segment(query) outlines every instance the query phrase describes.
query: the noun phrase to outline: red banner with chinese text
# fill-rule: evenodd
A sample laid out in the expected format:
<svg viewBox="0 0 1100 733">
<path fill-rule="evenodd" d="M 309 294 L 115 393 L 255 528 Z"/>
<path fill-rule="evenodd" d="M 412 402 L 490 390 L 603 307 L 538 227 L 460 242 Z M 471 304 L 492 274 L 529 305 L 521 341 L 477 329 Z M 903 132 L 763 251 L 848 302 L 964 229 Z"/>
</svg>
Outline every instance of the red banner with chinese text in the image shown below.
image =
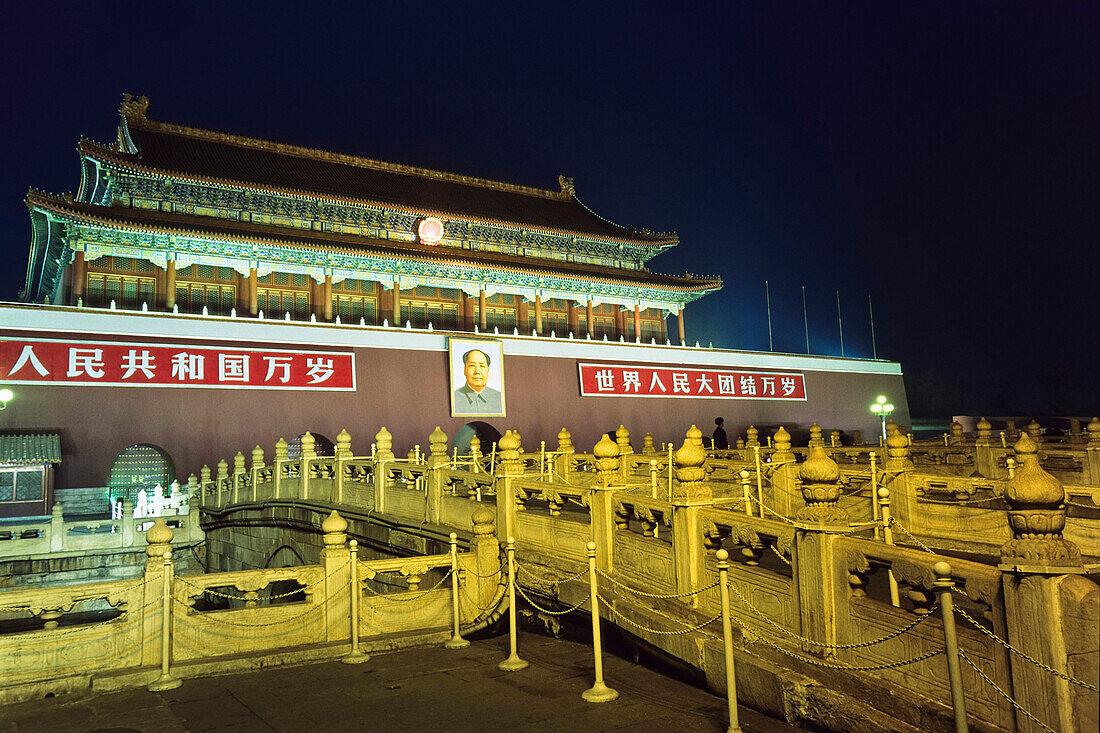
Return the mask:
<svg viewBox="0 0 1100 733">
<path fill-rule="evenodd" d="M 579 363 L 581 396 L 720 398 L 726 399 L 771 400 L 806 400 L 804 374 L 791 372 L 765 372 L 737 369 L 733 370 Z"/>
<path fill-rule="evenodd" d="M 6 341 L 0 341 L 0 381 L 16 384 L 58 384 L 124 386 L 157 386 L 256 389 L 315 390 L 355 390 L 354 354 L 338 352 L 300 352 L 178 345 L 171 346 L 114 342 Z"/>
</svg>

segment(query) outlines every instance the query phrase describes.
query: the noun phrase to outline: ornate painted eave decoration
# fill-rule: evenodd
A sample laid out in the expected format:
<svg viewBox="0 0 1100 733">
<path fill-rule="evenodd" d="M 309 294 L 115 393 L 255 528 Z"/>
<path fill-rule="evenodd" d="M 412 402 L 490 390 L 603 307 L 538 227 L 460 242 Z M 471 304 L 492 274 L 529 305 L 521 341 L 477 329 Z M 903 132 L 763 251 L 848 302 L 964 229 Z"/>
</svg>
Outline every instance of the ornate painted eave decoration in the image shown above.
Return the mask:
<svg viewBox="0 0 1100 733">
<path fill-rule="evenodd" d="M 300 232 L 273 227 L 242 228 L 234 232 L 205 230 L 194 226 L 195 217 L 164 217 L 187 219 L 187 227 L 174 222 L 139 220 L 140 215 L 157 216 L 137 209 L 92 206 L 33 191 L 27 200 L 33 216 L 53 226 L 64 224 L 64 234 L 91 255 L 99 253 L 146 258 L 164 267 L 171 252 L 179 267 L 198 262 L 232 267 L 246 275 L 250 266 L 258 266 L 264 273 L 277 270 L 321 277 L 326 269 L 337 281 L 346 277 L 369 278 L 390 286 L 396 281 L 470 289 L 496 284 L 496 292 L 512 292 L 529 297 L 577 297 L 584 294 L 602 295 L 605 302 L 639 303 L 674 310 L 722 287 L 720 279 L 688 278 L 594 266 L 576 266 L 577 273 L 550 268 L 543 259 L 534 268 L 522 257 L 466 251 L 468 257 L 452 257 L 460 251 L 345 235 Z"/>
</svg>

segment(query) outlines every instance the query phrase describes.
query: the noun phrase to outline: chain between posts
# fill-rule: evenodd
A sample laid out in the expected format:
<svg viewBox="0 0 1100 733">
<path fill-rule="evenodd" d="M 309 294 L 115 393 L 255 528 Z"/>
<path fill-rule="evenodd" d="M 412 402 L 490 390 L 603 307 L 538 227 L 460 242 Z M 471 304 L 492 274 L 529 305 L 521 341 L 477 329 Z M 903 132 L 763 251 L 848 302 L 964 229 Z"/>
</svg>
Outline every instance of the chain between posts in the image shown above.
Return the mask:
<svg viewBox="0 0 1100 733">
<path fill-rule="evenodd" d="M 522 597 L 537 610 L 548 615 L 555 615 L 559 616 L 568 614 L 579 609 L 591 599 L 591 593 L 578 603 L 568 609 L 557 611 L 546 609 L 538 604 L 528 596 L 521 586 L 517 584 L 516 588 Z"/>
<path fill-rule="evenodd" d="M 521 564 L 517 562 L 516 564 L 517 568 L 525 573 L 537 584 L 545 587 L 549 587 L 566 583 L 576 580 L 580 578 L 588 573 L 588 568 L 584 569 L 568 577 L 556 580 L 546 580 L 541 578 Z"/>
<path fill-rule="evenodd" d="M 718 580 L 708 586 L 694 590 L 675 594 L 652 594 L 634 589 L 613 578 L 613 577 L 601 570 L 596 570 L 600 576 L 605 578 L 615 585 L 637 596 L 654 599 L 676 599 L 687 598 L 711 590 L 719 585 Z"/>
<path fill-rule="evenodd" d="M 965 611 L 959 607 L 954 610 L 968 621 L 974 628 L 995 641 L 1007 650 L 1040 668 L 1066 681 L 1080 686 L 1095 692 L 1100 692 L 1100 688 L 1087 682 L 1079 680 L 1052 668 L 1019 650 L 980 624 Z"/>
<path fill-rule="evenodd" d="M 791 560 L 787 559 L 784 555 L 777 550 L 774 544 L 769 546 L 769 547 L 774 554 L 788 566 L 792 566 Z"/>
<path fill-rule="evenodd" d="M 609 601 L 601 596 L 597 595 L 598 601 L 603 603 L 612 614 L 638 629 L 655 635 L 668 636 L 682 635 L 698 631 L 722 618 L 720 614 L 698 625 L 671 631 L 651 629 L 640 624 L 625 616 L 617 610 L 614 607 Z"/>
<path fill-rule="evenodd" d="M 485 579 L 494 577 L 503 571 L 505 567 L 505 561 L 500 557 L 500 563 L 497 569 L 487 574 L 480 574 L 471 569 L 466 569 L 465 572 L 474 578 Z"/>
<path fill-rule="evenodd" d="M 272 622 L 257 622 L 237 623 L 220 618 L 216 615 L 204 612 L 195 612 L 193 608 L 184 602 L 173 596 L 174 601 L 189 612 L 187 616 L 191 618 L 196 618 L 222 625 L 247 628 L 256 627 L 271 627 L 302 619 L 307 616 L 324 610 L 326 604 L 320 603 L 295 616 L 280 619 Z"/>
<path fill-rule="evenodd" d="M 997 496 L 992 496 L 978 499 L 960 500 L 942 500 L 932 499 L 925 496 L 919 499 L 919 503 L 929 503 L 945 505 L 956 505 L 960 506 L 977 504 L 1001 499 L 1003 497 Z M 997 509 L 989 508 L 989 511 L 998 511 Z"/>
<path fill-rule="evenodd" d="M 911 623 L 883 637 L 872 641 L 847 644 L 831 644 L 809 639 L 789 630 L 769 617 L 754 606 L 742 595 L 735 584 L 728 584 L 744 605 L 750 609 L 753 613 L 778 630 L 799 641 L 817 647 L 829 649 L 853 649 L 873 646 L 895 638 L 911 630 L 930 617 L 932 613 L 920 615 Z M 939 604 L 933 604 L 933 609 Z"/>
<path fill-rule="evenodd" d="M 897 668 L 927 660 L 944 653 L 944 649 L 937 649 L 925 654 L 906 660 L 884 664 L 856 666 L 845 663 L 832 663 L 819 660 L 789 651 L 773 643 L 764 636 L 754 632 L 750 629 L 743 628 L 750 641 L 759 641 L 772 648 L 794 658 L 817 666 L 854 671 L 870 671 Z"/>
<path fill-rule="evenodd" d="M 1039 720 L 1031 713 L 1023 707 L 988 676 L 964 653 L 960 650 L 959 654 L 962 658 L 972 669 L 1007 701 L 1016 709 L 1021 712 L 1032 721 L 1044 729 L 1053 733 L 1057 733 L 1054 729 Z"/>
<path fill-rule="evenodd" d="M 936 555 L 937 553 L 925 544 L 900 523 L 895 517 L 891 517 L 890 526 L 892 527 L 896 527 L 900 530 L 924 551 L 930 554 Z"/>
</svg>

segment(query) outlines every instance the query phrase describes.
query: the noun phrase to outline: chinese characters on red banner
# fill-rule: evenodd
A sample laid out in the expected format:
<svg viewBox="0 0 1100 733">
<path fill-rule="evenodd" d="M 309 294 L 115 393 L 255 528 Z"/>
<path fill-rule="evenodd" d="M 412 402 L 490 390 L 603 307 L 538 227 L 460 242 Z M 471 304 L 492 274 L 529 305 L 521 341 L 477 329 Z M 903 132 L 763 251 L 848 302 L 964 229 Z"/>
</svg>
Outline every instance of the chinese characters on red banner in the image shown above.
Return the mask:
<svg viewBox="0 0 1100 733">
<path fill-rule="evenodd" d="M 0 378 L 3 382 L 127 386 L 182 386 L 215 388 L 355 390 L 354 357 L 351 353 L 334 352 L 312 353 L 184 346 L 169 346 L 104 342 L 0 341 Z"/>
<path fill-rule="evenodd" d="M 740 370 L 656 367 L 637 365 L 621 365 L 580 363 L 581 396 L 680 397 L 767 400 L 807 400 L 803 373 L 778 372 L 774 373 Z"/>
</svg>

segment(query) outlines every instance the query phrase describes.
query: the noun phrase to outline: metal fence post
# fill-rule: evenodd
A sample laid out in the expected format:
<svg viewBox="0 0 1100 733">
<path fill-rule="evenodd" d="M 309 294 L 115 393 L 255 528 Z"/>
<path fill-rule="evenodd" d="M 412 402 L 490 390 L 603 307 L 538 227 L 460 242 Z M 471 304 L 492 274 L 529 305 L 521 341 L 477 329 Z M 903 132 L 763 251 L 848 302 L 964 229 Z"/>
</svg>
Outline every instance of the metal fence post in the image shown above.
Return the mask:
<svg viewBox="0 0 1100 733">
<path fill-rule="evenodd" d="M 741 733 L 738 716 L 735 667 L 733 651 L 728 579 L 728 551 L 720 548 L 716 553 L 717 564 L 719 572 L 719 578 L 722 618 L 729 725 L 726 733 Z"/>
<path fill-rule="evenodd" d="M 180 687 L 182 683 L 180 679 L 173 677 L 170 672 L 170 659 L 171 649 L 170 645 L 171 623 L 171 586 L 173 571 L 171 559 L 171 550 L 166 550 L 163 555 L 164 562 L 163 569 L 162 631 L 161 636 L 161 676 L 147 687 L 151 691 L 165 691 Z"/>
<path fill-rule="evenodd" d="M 590 595 L 594 656 L 595 678 L 593 686 L 582 693 L 582 698 L 589 702 L 601 702 L 612 701 L 618 697 L 618 692 L 606 685 L 603 678 L 602 649 L 600 630 L 600 624 L 596 562 L 596 543 L 590 540 L 587 544 L 589 571 Z"/>
<path fill-rule="evenodd" d="M 449 535 L 450 544 L 452 587 L 453 629 L 452 637 L 444 643 L 447 649 L 461 649 L 470 646 L 470 642 L 462 637 L 460 631 L 459 577 L 459 572 L 457 554 L 457 534 L 453 532 Z"/>
<path fill-rule="evenodd" d="M 515 541 L 513 537 L 507 537 L 506 549 L 508 569 L 509 627 L 509 636 L 510 652 L 509 657 L 498 664 L 498 668 L 505 671 L 518 671 L 528 667 L 529 663 L 518 656 L 517 649 L 517 625 L 515 579 Z"/>
<path fill-rule="evenodd" d="M 353 664 L 365 662 L 370 656 L 360 650 L 359 637 L 359 605 L 361 590 L 358 575 L 358 542 L 352 538 L 349 543 L 350 579 L 350 592 L 351 652 L 339 660 L 346 664 Z"/>
<path fill-rule="evenodd" d="M 934 587 L 939 597 L 941 611 L 950 686 L 956 733 L 966 733 L 968 729 L 965 707 L 965 701 L 960 666 L 953 606 L 951 568 L 947 562 L 941 561 L 932 566 L 935 576 Z"/>
</svg>

